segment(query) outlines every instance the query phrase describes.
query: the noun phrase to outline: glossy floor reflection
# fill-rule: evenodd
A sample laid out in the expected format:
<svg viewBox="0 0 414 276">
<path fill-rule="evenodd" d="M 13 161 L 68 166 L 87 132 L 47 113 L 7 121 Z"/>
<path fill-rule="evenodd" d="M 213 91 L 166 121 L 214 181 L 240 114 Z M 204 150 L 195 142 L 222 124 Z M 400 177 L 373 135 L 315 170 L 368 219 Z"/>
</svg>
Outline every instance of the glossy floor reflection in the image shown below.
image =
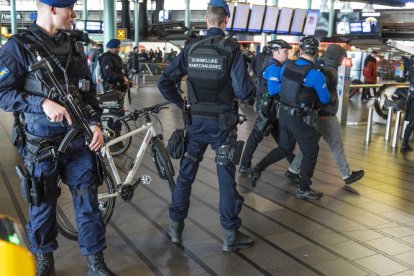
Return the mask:
<svg viewBox="0 0 414 276">
<path fill-rule="evenodd" d="M 242 230 L 255 238 L 256 247 L 234 253 L 222 253 L 221 248 L 222 230 L 219 223 L 218 202 L 218 189 L 213 150 L 208 149 L 199 170 L 193 189 L 189 216 L 186 222 L 182 245 L 175 245 L 170 242 L 167 234 L 169 193 L 166 184 L 158 178 L 150 156 L 146 155 L 138 174 L 150 174 L 153 179 L 151 185 L 138 187 L 132 201 L 128 203 L 117 200 L 115 212 L 107 228 L 107 248 L 105 255 L 109 267 L 119 275 L 355 275 L 414 275 L 414 153 L 403 155 L 384 142 L 384 124 L 374 124 L 371 144 L 365 144 L 365 125 L 346 126 L 342 130 L 347 157 L 352 169 L 365 169 L 366 175 L 362 180 L 349 186 L 345 186 L 325 143 L 321 141 L 321 148 L 314 177 L 314 187 L 326 195 L 319 201 L 309 201 L 297 200 L 294 196 L 296 188 L 284 175 L 287 165 L 286 160 L 267 168 L 254 189 L 247 178 L 237 176 L 240 192 L 246 199 L 241 215 L 243 222 Z M 12 115 L 0 111 L 2 118 L 0 125 L 0 213 L 11 215 L 25 224 L 27 220 L 27 206 L 20 197 L 18 181 L 14 171 L 15 164 L 22 161 L 11 144 L 10 134 Z M 57 275 L 86 275 L 86 259 L 80 255 L 77 244 L 59 236 L 59 249 L 55 254 Z M 140 107 L 147 106 L 163 101 L 155 87 L 148 86 L 133 92 L 133 106 Z M 172 106 L 158 114 L 164 125 L 164 137 L 169 138 L 174 129 L 182 126 L 179 110 Z M 355 96 L 350 104 L 350 121 L 363 121 L 366 116 L 366 109 L 372 102 L 363 103 Z M 239 128 L 239 137 L 246 141 L 254 121 L 254 111 L 247 107 L 241 107 L 249 120 Z M 276 145 L 267 137 L 259 146 L 253 161 L 255 163 Z M 134 156 L 142 137 L 133 137 L 133 145 L 127 153 Z M 116 159 L 121 168 L 127 155 Z M 179 162 L 175 159 L 173 163 L 177 173 Z"/>
</svg>

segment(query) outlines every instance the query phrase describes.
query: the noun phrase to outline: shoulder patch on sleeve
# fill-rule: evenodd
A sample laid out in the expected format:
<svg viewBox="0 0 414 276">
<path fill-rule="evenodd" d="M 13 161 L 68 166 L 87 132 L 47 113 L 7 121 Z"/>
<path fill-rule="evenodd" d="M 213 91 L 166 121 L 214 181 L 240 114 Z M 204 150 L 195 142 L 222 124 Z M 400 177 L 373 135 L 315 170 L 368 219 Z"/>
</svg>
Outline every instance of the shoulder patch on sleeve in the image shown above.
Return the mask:
<svg viewBox="0 0 414 276">
<path fill-rule="evenodd" d="M 10 70 L 6 67 L 4 65 L 1 69 L 0 67 L 0 80 L 2 80 L 10 74 Z"/>
</svg>

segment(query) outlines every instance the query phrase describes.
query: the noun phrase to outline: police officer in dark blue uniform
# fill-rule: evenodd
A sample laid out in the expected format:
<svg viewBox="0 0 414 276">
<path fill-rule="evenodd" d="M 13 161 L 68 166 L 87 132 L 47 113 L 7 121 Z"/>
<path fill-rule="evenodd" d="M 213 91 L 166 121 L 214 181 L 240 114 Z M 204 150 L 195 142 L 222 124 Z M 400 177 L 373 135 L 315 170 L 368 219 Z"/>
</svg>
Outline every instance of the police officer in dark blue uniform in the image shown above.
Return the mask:
<svg viewBox="0 0 414 276">
<path fill-rule="evenodd" d="M 99 207 L 97 193 L 98 178 L 95 152 L 103 146 L 103 136 L 99 126 L 101 110 L 85 57 L 82 43 L 62 31 L 71 29 L 73 21 L 76 15 L 73 9 L 76 0 L 37 0 L 38 16 L 36 23 L 31 25 L 26 31 L 11 38 L 0 51 L 0 107 L 6 111 L 21 112 L 25 114 L 25 129 L 27 141 L 23 154 L 26 168 L 32 181 L 21 182 L 32 186 L 30 196 L 25 198 L 30 204 L 29 221 L 26 227 L 31 244 L 31 251 L 36 254 L 37 266 L 37 275 L 55 275 L 53 252 L 57 247 L 56 205 L 59 192 L 57 185 L 59 176 L 72 192 L 78 230 L 80 251 L 88 259 L 88 275 L 113 275 L 104 262 L 103 251 L 106 247 L 105 234 L 105 227 Z M 64 153 L 56 160 L 49 158 L 43 161 L 38 160 L 44 153 L 56 150 L 72 123 L 71 117 L 54 92 L 55 88 L 50 78 L 41 70 L 28 72 L 28 67 L 42 59 L 47 59 L 53 68 L 53 72 L 57 79 L 81 106 L 84 112 L 89 109 L 87 121 L 93 134 L 91 142 L 87 146 L 82 135 L 74 138 Z"/>
<path fill-rule="evenodd" d="M 319 149 L 317 136 L 313 124 L 317 115 L 318 104 L 327 104 L 330 99 L 330 94 L 323 74 L 315 68 L 313 61 L 316 54 L 319 48 L 319 42 L 314 36 L 306 36 L 300 40 L 299 46 L 301 57 L 296 61 L 290 61 L 284 64 L 280 73 L 280 79 L 281 85 L 274 91 L 280 95 L 279 119 L 279 147 L 273 150 L 253 169 L 252 184 L 256 182 L 262 171 L 268 166 L 286 157 L 297 141 L 304 157 L 301 165 L 300 180 L 300 184 L 295 197 L 302 199 L 319 199 L 323 194 L 310 188 L 311 181 L 316 163 Z"/>
<path fill-rule="evenodd" d="M 268 47 L 272 52 L 272 58 L 267 66 L 266 66 L 258 73 L 261 77 L 258 81 L 257 89 L 256 108 L 257 112 L 256 123 L 246 143 L 241 161 L 239 171 L 241 175 L 252 175 L 251 162 L 254 152 L 259 144 L 268 134 L 272 134 L 272 135 L 277 144 L 279 140 L 279 129 L 277 115 L 277 109 L 279 100 L 277 94 L 272 97 L 270 93 L 275 93 L 280 85 L 279 76 L 280 70 L 282 66 L 288 59 L 288 50 L 292 48 L 285 40 L 275 40 L 270 42 Z M 294 154 L 291 153 L 288 158 L 289 162 L 293 162 Z"/>
<path fill-rule="evenodd" d="M 238 216 L 244 200 L 236 189 L 235 176 L 235 165 L 238 161 L 236 156 L 240 157 L 241 151 L 240 142 L 236 141 L 237 110 L 235 110 L 235 97 L 244 100 L 250 96 L 253 90 L 253 86 L 237 41 L 229 37 L 225 37 L 224 31 L 230 14 L 228 6 L 224 0 L 211 0 L 208 4 L 206 19 L 208 27 L 206 36 L 195 38 L 189 42 L 169 67 L 165 70 L 158 83 L 158 87 L 165 98 L 174 102 L 179 108 L 183 109 L 185 104 L 176 87 L 183 76 L 188 75 L 188 98 L 191 110 L 191 122 L 187 128 L 185 153 L 181 161 L 179 176 L 173 193 L 170 214 L 172 221 L 169 228 L 169 234 L 173 243 L 180 243 L 182 239 L 182 233 L 184 229 L 184 220 L 187 216 L 190 202 L 191 187 L 195 179 L 200 162 L 209 144 L 216 152 L 216 159 L 220 193 L 220 201 L 219 205 L 221 226 L 224 228 L 223 251 L 234 251 L 239 249 L 251 247 L 254 243 L 252 239 L 238 230 L 241 226 L 241 220 Z"/>
</svg>

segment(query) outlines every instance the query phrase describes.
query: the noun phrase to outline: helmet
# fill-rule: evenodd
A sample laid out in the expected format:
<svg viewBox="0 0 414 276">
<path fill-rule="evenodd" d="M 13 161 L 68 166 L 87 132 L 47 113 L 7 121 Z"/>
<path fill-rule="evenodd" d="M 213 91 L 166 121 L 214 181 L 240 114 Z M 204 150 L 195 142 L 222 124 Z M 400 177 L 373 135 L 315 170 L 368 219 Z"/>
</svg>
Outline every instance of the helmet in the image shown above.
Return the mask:
<svg viewBox="0 0 414 276">
<path fill-rule="evenodd" d="M 317 39 L 313 36 L 304 36 L 300 41 L 299 46 L 303 51 L 305 53 L 313 55 L 318 51 L 320 43 L 318 39 Z"/>
<path fill-rule="evenodd" d="M 273 40 L 268 43 L 269 45 L 270 50 L 272 51 L 285 48 L 288 49 L 292 49 L 292 46 L 288 43 L 286 41 L 279 39 L 275 39 L 277 40 Z"/>
</svg>

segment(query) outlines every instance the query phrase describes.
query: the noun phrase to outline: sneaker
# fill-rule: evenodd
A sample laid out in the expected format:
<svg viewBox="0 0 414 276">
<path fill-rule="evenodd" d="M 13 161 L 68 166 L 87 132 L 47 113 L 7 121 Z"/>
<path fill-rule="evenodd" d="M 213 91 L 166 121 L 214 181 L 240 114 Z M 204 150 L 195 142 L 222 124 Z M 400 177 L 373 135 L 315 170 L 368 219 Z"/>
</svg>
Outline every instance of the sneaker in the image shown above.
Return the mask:
<svg viewBox="0 0 414 276">
<path fill-rule="evenodd" d="M 348 177 L 344 179 L 345 184 L 351 184 L 361 179 L 364 175 L 364 170 L 359 170 L 357 171 L 353 171 Z"/>
<path fill-rule="evenodd" d="M 298 184 L 300 183 L 300 175 L 296 173 L 292 172 L 289 170 L 287 170 L 284 175 L 292 181 L 293 183 Z"/>
<path fill-rule="evenodd" d="M 304 191 L 302 191 L 299 187 L 296 192 L 296 197 L 299 199 L 308 199 L 315 200 L 320 199 L 323 195 L 323 193 L 313 190 L 309 188 L 308 190 Z"/>
<path fill-rule="evenodd" d="M 252 169 L 251 179 L 251 183 L 254 188 L 256 185 L 256 183 L 260 177 L 261 173 L 257 166 Z"/>
<path fill-rule="evenodd" d="M 240 175 L 243 176 L 251 176 L 253 172 L 253 169 L 250 167 L 245 166 L 241 165 L 240 164 L 239 171 Z"/>
</svg>

